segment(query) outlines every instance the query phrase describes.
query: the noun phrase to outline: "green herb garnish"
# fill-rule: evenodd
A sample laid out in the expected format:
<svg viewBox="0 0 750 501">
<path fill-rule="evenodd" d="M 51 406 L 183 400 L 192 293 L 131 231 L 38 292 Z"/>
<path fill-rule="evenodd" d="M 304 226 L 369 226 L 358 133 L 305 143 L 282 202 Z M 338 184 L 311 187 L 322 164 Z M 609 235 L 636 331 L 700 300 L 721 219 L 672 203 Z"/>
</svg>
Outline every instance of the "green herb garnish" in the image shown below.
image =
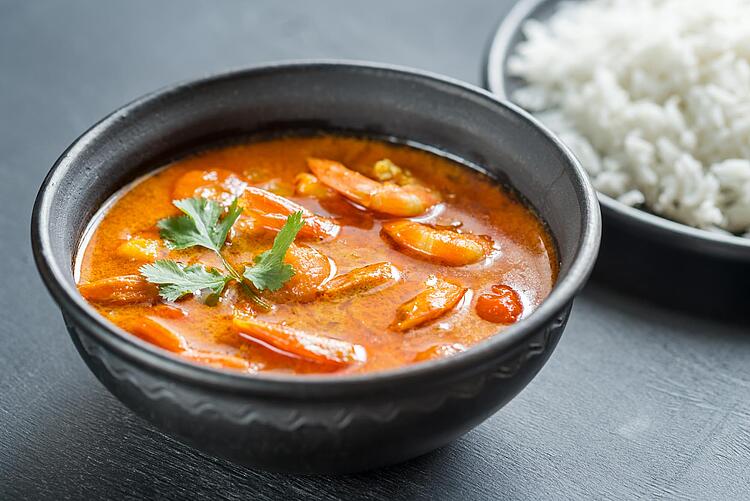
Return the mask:
<svg viewBox="0 0 750 501">
<path fill-rule="evenodd" d="M 207 304 L 216 301 L 231 277 L 223 274 L 214 268 L 207 268 L 201 265 L 193 265 L 187 266 L 172 260 L 157 260 L 152 264 L 146 264 L 140 268 L 142 275 L 150 282 L 159 285 L 159 294 L 168 301 L 174 301 L 188 294 L 197 294 L 204 291 L 211 292 L 206 297 Z"/>
<path fill-rule="evenodd" d="M 261 290 L 267 289 L 273 291 L 280 289 L 286 282 L 294 276 L 295 272 L 292 266 L 283 262 L 284 258 L 289 247 L 304 224 L 302 217 L 302 212 L 296 212 L 288 217 L 284 225 L 275 238 L 271 249 L 255 257 L 255 266 L 245 268 L 243 276 L 252 282 L 255 287 Z"/>
<path fill-rule="evenodd" d="M 236 199 L 231 204 L 226 215 L 221 220 L 222 208 L 217 202 L 202 198 L 191 198 L 176 201 L 172 203 L 185 214 L 160 220 L 157 224 L 162 237 L 170 248 L 177 249 L 183 249 L 195 246 L 200 246 L 220 254 L 221 249 L 232 226 L 242 212 Z"/>
<path fill-rule="evenodd" d="M 217 202 L 202 198 L 190 198 L 172 202 L 185 214 L 160 220 L 157 224 L 162 238 L 171 249 L 184 249 L 197 246 L 206 248 L 216 253 L 221 260 L 226 273 L 198 264 L 187 266 L 173 260 L 161 260 L 142 266 L 139 271 L 150 282 L 159 285 L 159 293 L 166 300 L 173 301 L 188 294 L 198 294 L 206 304 L 214 304 L 229 281 L 234 280 L 238 282 L 251 300 L 266 310 L 271 306 L 259 296 L 256 290 L 277 290 L 294 275 L 293 267 L 282 262 L 286 252 L 304 223 L 300 211 L 289 217 L 274 241 L 272 248 L 255 258 L 256 266 L 244 268 L 244 277 L 230 264 L 221 252 L 230 229 L 242 212 L 235 199 L 222 218 L 222 208 Z"/>
</svg>

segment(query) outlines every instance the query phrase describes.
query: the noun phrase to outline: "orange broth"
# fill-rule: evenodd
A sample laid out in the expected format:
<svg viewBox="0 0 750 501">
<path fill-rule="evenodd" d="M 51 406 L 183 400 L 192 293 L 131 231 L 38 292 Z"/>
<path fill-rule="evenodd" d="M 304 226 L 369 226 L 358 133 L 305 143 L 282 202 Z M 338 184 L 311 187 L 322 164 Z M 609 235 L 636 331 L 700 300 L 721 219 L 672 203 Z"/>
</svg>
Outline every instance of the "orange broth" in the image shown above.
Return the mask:
<svg viewBox="0 0 750 501">
<path fill-rule="evenodd" d="M 515 290 L 522 306 L 521 318 L 526 317 L 548 296 L 555 282 L 558 267 L 554 244 L 541 221 L 515 197 L 490 178 L 446 158 L 415 148 L 374 140 L 328 135 L 311 137 L 288 137 L 233 145 L 205 151 L 179 160 L 139 181 L 115 199 L 92 230 L 79 258 L 79 285 L 124 275 L 138 275 L 144 260 L 122 255 L 118 248 L 133 237 L 160 241 L 158 255 L 189 264 L 198 262 L 221 269 L 221 261 L 207 249 L 168 250 L 162 243 L 155 225 L 160 219 L 180 214 L 173 204 L 173 191 L 178 180 L 187 172 L 223 169 L 234 172 L 251 186 L 258 186 L 290 199 L 318 215 L 330 217 L 342 226 L 333 240 L 298 239 L 300 245 L 312 247 L 327 257 L 330 267 L 327 279 L 373 263 L 389 262 L 399 270 L 400 279 L 369 290 L 334 299 L 308 298 L 303 302 L 284 296 L 284 291 L 260 293 L 274 304 L 271 311 L 261 311 L 245 298 L 237 283 L 230 283 L 215 306 L 205 305 L 190 295 L 171 303 L 159 298 L 150 301 L 116 304 L 89 299 L 98 312 L 117 325 L 149 340 L 135 327 L 145 317 L 157 318 L 158 324 L 184 338 L 188 356 L 192 361 L 251 373 L 265 371 L 305 374 L 310 373 L 349 374 L 384 370 L 455 353 L 494 335 L 502 336 L 507 324 L 488 321 L 476 314 L 477 299 L 498 284 Z M 443 228 L 456 228 L 456 232 L 490 236 L 493 249 L 485 260 L 464 266 L 448 266 L 403 252 L 381 233 L 382 224 L 392 218 L 367 210 L 342 197 L 324 200 L 295 193 L 295 176 L 308 171 L 307 158 L 332 159 L 355 171 L 371 176 L 374 163 L 385 158 L 410 173 L 415 181 L 440 194 L 442 202 L 413 220 Z M 345 365 L 329 365 L 301 357 L 261 340 L 240 336 L 231 320 L 237 311 L 301 331 L 354 343 L 366 349 L 366 361 Z M 402 332 L 391 328 L 397 308 L 423 290 L 433 275 L 468 289 L 456 306 L 439 318 Z M 238 229 L 224 246 L 225 256 L 240 269 L 258 254 L 270 248 L 275 232 L 262 230 L 244 234 Z M 220 355 L 230 355 L 228 364 L 220 360 Z"/>
</svg>

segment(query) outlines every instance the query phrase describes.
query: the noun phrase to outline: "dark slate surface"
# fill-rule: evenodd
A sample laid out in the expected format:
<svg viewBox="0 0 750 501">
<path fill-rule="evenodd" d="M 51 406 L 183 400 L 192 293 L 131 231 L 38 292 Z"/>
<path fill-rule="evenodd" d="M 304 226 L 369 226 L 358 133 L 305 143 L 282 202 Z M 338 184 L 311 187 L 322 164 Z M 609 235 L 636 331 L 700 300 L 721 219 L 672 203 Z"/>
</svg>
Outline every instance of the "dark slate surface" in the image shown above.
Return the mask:
<svg viewBox="0 0 750 501">
<path fill-rule="evenodd" d="M 130 413 L 97 382 L 78 357 L 64 329 L 60 315 L 38 279 L 29 250 L 29 216 L 35 191 L 54 160 L 79 133 L 118 105 L 165 84 L 237 66 L 277 59 L 329 57 L 384 61 L 429 69 L 473 82 L 479 81 L 483 49 L 498 19 L 508 11 L 511 0 L 449 1 L 421 0 L 355 1 L 77 1 L 0 1 L 0 243 L 2 277 L 0 327 L 0 499 L 222 498 L 361 498 L 370 499 L 421 498 L 495 499 L 500 498 L 683 498 L 746 499 L 750 497 L 750 337 L 747 328 L 660 309 L 613 291 L 605 284 L 592 284 L 577 301 L 568 329 L 551 361 L 529 387 L 503 410 L 457 442 L 425 457 L 380 471 L 342 478 L 287 477 L 248 470 L 202 455 L 166 437 Z"/>
</svg>

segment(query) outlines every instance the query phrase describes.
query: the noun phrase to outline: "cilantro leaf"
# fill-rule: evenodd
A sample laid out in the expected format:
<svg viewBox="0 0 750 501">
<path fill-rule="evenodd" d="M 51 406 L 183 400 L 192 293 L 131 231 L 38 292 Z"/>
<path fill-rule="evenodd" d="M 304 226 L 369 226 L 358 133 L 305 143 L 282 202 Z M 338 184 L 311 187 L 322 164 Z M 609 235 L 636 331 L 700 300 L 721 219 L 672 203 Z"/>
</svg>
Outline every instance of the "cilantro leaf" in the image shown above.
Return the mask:
<svg viewBox="0 0 750 501">
<path fill-rule="evenodd" d="M 159 285 L 159 293 L 166 301 L 174 301 L 188 294 L 194 294 L 208 304 L 216 301 L 231 277 L 225 275 L 213 268 L 207 268 L 201 265 L 191 265 L 187 266 L 173 260 L 165 259 L 144 265 L 139 268 L 140 273 L 150 282 Z"/>
<path fill-rule="evenodd" d="M 211 304 L 216 302 L 229 280 L 236 280 L 252 301 L 267 311 L 271 306 L 259 296 L 250 283 L 258 290 L 276 291 L 296 273 L 291 265 L 283 263 L 287 250 L 304 224 L 301 211 L 290 215 L 275 239 L 272 248 L 255 258 L 255 266 L 246 268 L 241 276 L 221 252 L 231 228 L 242 212 L 236 198 L 222 218 L 222 206 L 214 201 L 198 197 L 173 201 L 174 205 L 185 214 L 160 220 L 157 224 L 161 236 L 170 248 L 177 250 L 200 246 L 215 252 L 222 262 L 227 274 L 199 265 L 186 266 L 172 260 L 162 260 L 140 268 L 141 273 L 148 281 L 159 285 L 159 292 L 164 299 L 172 301 L 191 293 L 204 302 Z"/>
<path fill-rule="evenodd" d="M 212 200 L 197 197 L 174 201 L 173 204 L 185 214 L 160 220 L 157 224 L 161 236 L 172 249 L 183 249 L 195 246 L 200 246 L 219 253 L 225 242 L 230 229 L 242 211 L 235 199 L 229 208 L 227 214 L 220 220 L 222 209 L 221 205 Z"/>
<path fill-rule="evenodd" d="M 276 236 L 271 249 L 255 257 L 255 265 L 251 267 L 246 267 L 242 276 L 248 280 L 259 290 L 267 289 L 273 291 L 280 289 L 286 282 L 294 276 L 295 272 L 292 266 L 283 262 L 285 256 L 288 249 L 304 224 L 302 211 L 298 211 L 288 217 L 282 228 Z"/>
<path fill-rule="evenodd" d="M 260 290 L 267 289 L 271 291 L 275 291 L 279 289 L 290 279 L 296 274 L 292 266 L 286 263 L 276 264 L 269 259 L 260 259 L 255 266 L 245 268 L 244 277 L 252 282 L 255 287 Z M 264 256 L 265 253 L 258 257 Z"/>
</svg>

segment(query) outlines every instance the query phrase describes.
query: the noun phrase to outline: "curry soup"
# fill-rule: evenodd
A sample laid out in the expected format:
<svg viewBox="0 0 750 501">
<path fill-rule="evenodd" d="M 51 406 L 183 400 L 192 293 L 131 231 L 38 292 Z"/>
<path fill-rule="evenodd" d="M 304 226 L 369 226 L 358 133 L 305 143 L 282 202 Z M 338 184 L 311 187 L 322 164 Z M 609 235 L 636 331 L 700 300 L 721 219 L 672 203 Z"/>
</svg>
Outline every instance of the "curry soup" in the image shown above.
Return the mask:
<svg viewBox="0 0 750 501">
<path fill-rule="evenodd" d="M 454 354 L 494 335 L 501 335 L 504 328 L 531 313 L 551 291 L 557 275 L 557 259 L 552 240 L 537 216 L 490 178 L 441 156 L 411 147 L 372 140 L 333 136 L 281 138 L 214 149 L 177 161 L 141 180 L 110 203 L 79 252 L 77 278 L 80 292 L 101 314 L 130 333 L 197 363 L 246 372 L 328 373 L 343 374 L 383 370 Z"/>
</svg>

